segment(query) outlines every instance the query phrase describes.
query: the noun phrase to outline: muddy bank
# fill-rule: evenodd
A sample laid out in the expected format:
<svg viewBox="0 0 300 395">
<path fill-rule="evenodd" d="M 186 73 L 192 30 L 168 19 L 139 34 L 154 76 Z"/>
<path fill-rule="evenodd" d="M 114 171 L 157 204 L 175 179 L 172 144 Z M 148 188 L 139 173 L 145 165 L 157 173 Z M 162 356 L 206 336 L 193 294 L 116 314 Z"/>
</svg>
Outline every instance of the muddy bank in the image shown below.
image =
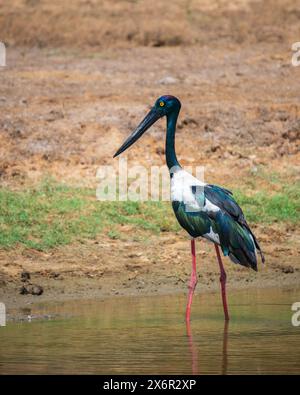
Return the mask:
<svg viewBox="0 0 300 395">
<path fill-rule="evenodd" d="M 13 251 L 0 254 L 1 268 L 0 300 L 6 303 L 8 308 L 25 307 L 38 302 L 57 302 L 73 299 L 89 299 L 127 295 L 145 295 L 179 293 L 186 292 L 190 273 L 190 248 L 189 241 L 184 234 L 175 235 L 167 234 L 159 238 L 152 236 L 147 243 L 127 242 L 102 238 L 84 245 L 73 245 L 47 253 L 40 252 L 33 250 Z M 228 276 L 228 289 L 244 289 L 256 287 L 294 287 L 300 284 L 299 240 L 294 245 L 293 255 L 285 245 L 291 243 L 291 238 L 282 239 L 278 241 L 276 246 L 265 237 L 264 242 L 266 258 L 266 265 L 260 265 L 257 273 L 249 269 L 234 265 L 225 257 L 224 261 Z M 198 240 L 197 245 L 197 257 L 199 281 L 196 293 L 219 291 L 219 276 L 217 263 L 212 246 L 209 242 Z M 20 293 L 21 288 L 29 284 L 42 287 L 43 292 L 40 296 Z M 24 273 L 28 273 L 30 278 L 24 280 Z M 256 230 L 259 234 L 265 230 L 261 228 Z"/>
</svg>

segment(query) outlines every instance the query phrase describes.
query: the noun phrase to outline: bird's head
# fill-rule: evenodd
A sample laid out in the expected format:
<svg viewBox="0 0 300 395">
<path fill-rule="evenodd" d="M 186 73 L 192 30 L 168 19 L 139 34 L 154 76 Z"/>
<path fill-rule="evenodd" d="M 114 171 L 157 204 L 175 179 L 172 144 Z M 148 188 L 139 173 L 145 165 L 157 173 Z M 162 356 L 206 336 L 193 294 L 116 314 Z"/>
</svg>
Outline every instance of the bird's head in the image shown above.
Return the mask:
<svg viewBox="0 0 300 395">
<path fill-rule="evenodd" d="M 162 116 L 167 115 L 175 111 L 179 111 L 181 107 L 181 103 L 180 103 L 179 99 L 174 96 L 168 95 L 164 95 L 157 99 L 154 106 L 155 109 L 162 114 Z"/>
<path fill-rule="evenodd" d="M 181 103 L 176 97 L 169 95 L 164 95 L 157 99 L 154 105 L 150 111 L 138 126 L 124 142 L 120 148 L 117 151 L 114 156 L 115 157 L 123 152 L 133 144 L 159 119 L 165 116 L 169 117 L 168 116 L 173 113 L 178 113 L 181 107 Z"/>
</svg>

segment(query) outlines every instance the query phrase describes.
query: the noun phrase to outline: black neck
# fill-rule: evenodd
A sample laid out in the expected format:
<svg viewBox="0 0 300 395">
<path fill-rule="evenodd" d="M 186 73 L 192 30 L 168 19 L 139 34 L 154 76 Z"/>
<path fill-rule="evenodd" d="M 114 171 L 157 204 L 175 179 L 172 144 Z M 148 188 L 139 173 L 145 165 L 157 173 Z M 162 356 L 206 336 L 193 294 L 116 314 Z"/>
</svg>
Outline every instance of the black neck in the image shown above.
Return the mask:
<svg viewBox="0 0 300 395">
<path fill-rule="evenodd" d="M 166 145 L 166 160 L 168 168 L 170 169 L 175 166 L 180 168 L 180 165 L 177 159 L 175 149 L 175 139 L 176 125 L 179 112 L 179 109 L 178 111 L 171 112 L 173 113 L 167 115 L 167 124 Z"/>
</svg>

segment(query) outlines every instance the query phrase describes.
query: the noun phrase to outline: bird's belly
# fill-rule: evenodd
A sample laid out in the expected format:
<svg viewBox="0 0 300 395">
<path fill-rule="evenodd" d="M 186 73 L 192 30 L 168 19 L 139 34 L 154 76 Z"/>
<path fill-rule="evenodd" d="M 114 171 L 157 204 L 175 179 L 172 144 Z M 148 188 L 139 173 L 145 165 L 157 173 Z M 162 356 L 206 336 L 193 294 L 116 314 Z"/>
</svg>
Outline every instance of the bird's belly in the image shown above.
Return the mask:
<svg viewBox="0 0 300 395">
<path fill-rule="evenodd" d="M 191 236 L 193 238 L 203 238 L 212 243 L 220 245 L 220 239 L 218 234 L 211 231 L 209 233 L 198 235 L 191 235 L 191 234 L 187 229 L 186 231 L 190 237 Z"/>
<path fill-rule="evenodd" d="M 199 211 L 196 213 L 187 212 L 184 202 L 172 202 L 173 209 L 176 217 L 179 223 L 193 238 L 200 237 L 205 237 L 204 235 L 208 236 L 205 238 L 211 239 L 212 242 L 215 238 L 214 233 L 212 230 L 212 225 L 211 221 L 206 213 Z"/>
</svg>

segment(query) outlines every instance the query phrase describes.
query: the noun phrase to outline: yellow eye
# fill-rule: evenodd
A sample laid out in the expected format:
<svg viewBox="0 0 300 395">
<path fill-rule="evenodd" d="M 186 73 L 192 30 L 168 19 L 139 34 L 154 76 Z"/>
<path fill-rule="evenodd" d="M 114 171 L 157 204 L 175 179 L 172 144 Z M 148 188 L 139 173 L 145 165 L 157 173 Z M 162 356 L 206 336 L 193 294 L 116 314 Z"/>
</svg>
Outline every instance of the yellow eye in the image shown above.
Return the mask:
<svg viewBox="0 0 300 395">
<path fill-rule="evenodd" d="M 159 105 L 162 107 L 166 104 L 162 101 L 160 101 Z"/>
</svg>

